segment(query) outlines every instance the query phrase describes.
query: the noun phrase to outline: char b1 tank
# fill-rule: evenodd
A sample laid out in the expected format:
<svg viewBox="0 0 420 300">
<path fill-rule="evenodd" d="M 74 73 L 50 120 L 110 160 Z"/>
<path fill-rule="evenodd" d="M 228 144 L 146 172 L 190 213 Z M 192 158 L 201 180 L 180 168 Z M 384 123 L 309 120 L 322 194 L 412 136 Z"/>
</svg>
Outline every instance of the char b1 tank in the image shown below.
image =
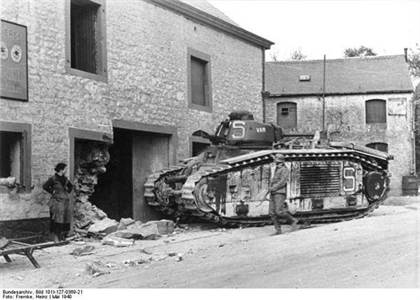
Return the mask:
<svg viewBox="0 0 420 300">
<path fill-rule="evenodd" d="M 268 212 L 269 199 L 267 194 L 270 177 L 274 170 L 273 154 L 280 153 L 284 155 L 286 165 L 290 172 L 287 188 L 287 197 L 286 204 L 290 212 L 302 223 L 320 223 L 341 221 L 364 216 L 373 210 L 385 199 L 389 186 L 388 161 L 393 157 L 384 152 L 362 146 L 340 142 L 329 142 L 317 133 L 310 135 L 284 135 L 281 129 L 275 125 L 256 122 L 250 112 L 232 112 L 227 119 L 219 124 L 214 135 L 198 130 L 194 135 L 209 139 L 211 144 L 207 149 L 197 156 L 186 160 L 179 165 L 151 174 L 145 184 L 145 198 L 148 204 L 170 217 L 178 218 L 192 216 L 224 226 L 264 225 L 271 222 Z"/>
</svg>

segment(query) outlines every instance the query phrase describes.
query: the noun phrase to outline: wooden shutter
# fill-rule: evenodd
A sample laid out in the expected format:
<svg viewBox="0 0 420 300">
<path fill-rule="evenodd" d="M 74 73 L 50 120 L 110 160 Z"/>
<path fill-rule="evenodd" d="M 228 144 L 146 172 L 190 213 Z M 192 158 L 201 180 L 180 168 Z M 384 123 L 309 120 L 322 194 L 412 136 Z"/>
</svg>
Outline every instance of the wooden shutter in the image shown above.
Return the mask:
<svg viewBox="0 0 420 300">
<path fill-rule="evenodd" d="M 201 60 L 191 56 L 191 89 L 192 103 L 197 105 L 201 105 L 203 106 L 207 105 L 206 87 L 208 83 L 207 84 L 206 66 L 207 62 Z"/>
<path fill-rule="evenodd" d="M 366 122 L 367 124 L 374 123 L 386 123 L 386 102 L 385 100 L 377 99 L 373 99 L 375 100 L 370 100 L 366 101 Z"/>
<path fill-rule="evenodd" d="M 91 73 L 97 73 L 97 57 L 100 53 L 97 53 L 98 46 L 97 45 L 97 32 L 96 28 L 97 24 L 97 15 L 99 6 L 88 1 L 85 2 L 85 5 L 78 5 L 76 1 L 72 1 L 71 8 L 71 67 Z"/>
<path fill-rule="evenodd" d="M 288 102 L 277 103 L 277 123 L 281 128 L 286 129 L 293 129 L 297 128 L 297 107 L 296 103 Z"/>
</svg>

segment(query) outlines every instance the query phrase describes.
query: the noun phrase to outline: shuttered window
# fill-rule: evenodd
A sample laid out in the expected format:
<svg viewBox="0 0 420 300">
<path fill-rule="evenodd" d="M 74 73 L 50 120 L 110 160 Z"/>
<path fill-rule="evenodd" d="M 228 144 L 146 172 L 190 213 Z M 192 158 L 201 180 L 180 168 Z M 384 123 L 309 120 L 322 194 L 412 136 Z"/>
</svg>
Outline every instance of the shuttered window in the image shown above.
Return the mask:
<svg viewBox="0 0 420 300">
<path fill-rule="evenodd" d="M 206 106 L 208 102 L 207 98 L 207 88 L 208 84 L 206 70 L 207 66 L 207 62 L 197 58 L 191 56 L 191 83 L 192 103 L 198 105 Z"/>
<path fill-rule="evenodd" d="M 297 107 L 296 103 L 290 102 L 282 102 L 277 104 L 277 123 L 281 128 L 286 129 L 296 129 L 297 127 Z"/>
<path fill-rule="evenodd" d="M 67 59 L 66 70 L 73 74 L 90 78 L 102 80 L 106 80 L 106 48 L 105 25 L 105 5 L 103 0 L 68 0 L 67 27 L 67 48 L 66 53 Z"/>
<path fill-rule="evenodd" d="M 97 65 L 98 55 L 96 42 L 97 36 L 96 32 L 97 20 L 97 16 L 99 5 L 93 3 L 88 1 L 78 2 L 80 1 L 72 1 L 71 6 L 71 67 L 91 73 L 97 73 Z"/>
<path fill-rule="evenodd" d="M 200 51 L 194 49 L 188 48 L 187 53 L 188 90 L 188 104 L 190 108 L 204 111 L 208 112 L 212 112 L 212 102 L 211 79 L 211 67 L 210 56 Z"/>
<path fill-rule="evenodd" d="M 377 99 L 372 99 L 374 100 L 370 100 L 366 101 L 366 122 L 367 124 L 378 123 L 386 123 L 386 102 L 385 100 Z"/>
</svg>

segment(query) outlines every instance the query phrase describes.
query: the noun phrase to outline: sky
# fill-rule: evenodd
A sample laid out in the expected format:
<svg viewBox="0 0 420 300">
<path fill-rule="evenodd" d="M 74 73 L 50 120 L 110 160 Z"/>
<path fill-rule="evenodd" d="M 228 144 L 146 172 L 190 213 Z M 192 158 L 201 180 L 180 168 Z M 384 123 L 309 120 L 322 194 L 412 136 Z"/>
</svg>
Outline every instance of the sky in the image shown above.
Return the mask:
<svg viewBox="0 0 420 300">
<path fill-rule="evenodd" d="M 324 54 L 329 58 L 343 58 L 344 49 L 358 47 L 362 45 L 372 48 L 378 55 L 385 55 L 404 54 L 404 48 L 415 48 L 416 44 L 420 44 L 420 0 L 372 0 L 368 1 L 358 0 L 260 0 L 207 0 L 243 28 L 276 43 L 266 54 L 267 60 L 272 60 L 273 54 L 280 60 L 290 59 L 292 51 L 300 49 L 307 59 L 322 59 Z"/>
</svg>

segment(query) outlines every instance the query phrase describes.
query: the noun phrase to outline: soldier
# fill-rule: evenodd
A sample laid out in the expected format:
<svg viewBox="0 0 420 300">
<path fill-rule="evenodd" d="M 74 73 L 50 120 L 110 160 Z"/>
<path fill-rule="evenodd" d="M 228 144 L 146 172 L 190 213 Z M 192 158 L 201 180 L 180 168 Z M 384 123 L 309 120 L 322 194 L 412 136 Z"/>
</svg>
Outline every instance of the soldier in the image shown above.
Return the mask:
<svg viewBox="0 0 420 300">
<path fill-rule="evenodd" d="M 286 219 L 287 223 L 292 226 L 292 230 L 296 230 L 297 226 L 298 220 L 293 217 L 287 210 L 285 206 L 285 202 L 287 189 L 287 183 L 289 176 L 289 171 L 285 165 L 285 160 L 283 154 L 277 154 L 272 156 L 276 165 L 274 173 L 272 176 L 269 187 L 270 198 L 269 209 L 269 213 L 273 221 L 275 229 L 275 235 L 281 234 L 281 228 L 280 224 L 279 219 Z"/>
</svg>

